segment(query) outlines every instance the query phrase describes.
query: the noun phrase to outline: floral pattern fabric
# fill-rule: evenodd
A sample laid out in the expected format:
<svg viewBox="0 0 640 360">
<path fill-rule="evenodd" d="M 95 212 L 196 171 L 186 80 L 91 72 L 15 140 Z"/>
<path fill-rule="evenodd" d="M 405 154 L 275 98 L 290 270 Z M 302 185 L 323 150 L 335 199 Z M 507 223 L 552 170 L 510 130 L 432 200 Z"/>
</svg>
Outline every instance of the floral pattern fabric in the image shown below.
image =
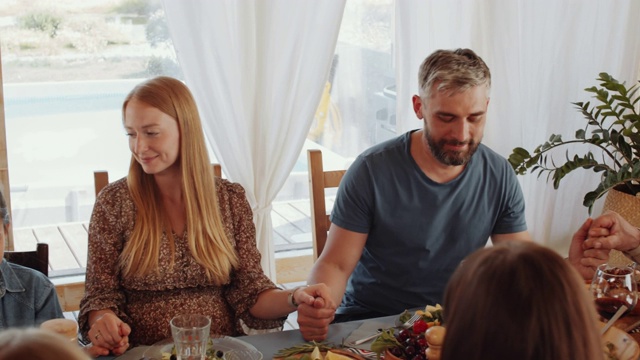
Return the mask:
<svg viewBox="0 0 640 360">
<path fill-rule="evenodd" d="M 163 233 L 159 261 L 159 271 L 139 278 L 122 278 L 117 264 L 120 254 L 134 227 L 136 216 L 136 210 L 127 186 L 126 177 L 107 186 L 99 195 L 94 206 L 89 229 L 89 246 L 85 295 L 81 302 L 79 321 L 85 339 L 89 330 L 88 313 L 93 310 L 110 309 L 132 328 L 129 340 L 132 345 L 150 345 L 171 336 L 169 321 L 175 315 L 181 313 L 199 313 L 212 317 L 211 334 L 237 336 L 245 334 L 242 324 L 255 329 L 281 328 L 285 319 L 265 320 L 254 318 L 248 311 L 256 303 L 259 292 L 277 287 L 263 272 L 256 244 L 252 212 L 241 185 L 222 179 L 216 179 L 216 188 L 223 221 L 228 238 L 233 242 L 239 259 L 238 267 L 234 271 L 228 284 L 217 286 L 208 280 L 203 269 L 192 256 L 188 247 L 186 234 L 171 234 L 175 240 L 175 263 L 171 267 L 171 251 L 166 233 Z"/>
</svg>

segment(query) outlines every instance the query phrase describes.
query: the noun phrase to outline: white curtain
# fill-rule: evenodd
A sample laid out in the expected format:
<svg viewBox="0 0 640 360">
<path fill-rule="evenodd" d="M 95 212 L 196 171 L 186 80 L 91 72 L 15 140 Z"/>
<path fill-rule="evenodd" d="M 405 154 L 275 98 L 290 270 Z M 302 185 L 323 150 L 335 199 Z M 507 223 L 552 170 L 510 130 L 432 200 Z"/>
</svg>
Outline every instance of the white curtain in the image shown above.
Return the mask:
<svg viewBox="0 0 640 360">
<path fill-rule="evenodd" d="M 201 1 L 164 0 L 165 11 L 176 53 L 187 83 L 194 94 L 204 123 L 205 133 L 225 173 L 230 179 L 243 185 L 254 212 L 258 248 L 262 255 L 262 266 L 267 275 L 275 280 L 275 264 L 272 242 L 271 203 L 286 180 L 298 157 L 314 116 L 333 57 L 345 1 L 297 0 L 231 0 Z"/>
<path fill-rule="evenodd" d="M 523 147 L 531 151 L 554 133 L 569 138 L 586 123 L 570 102 L 593 100 L 583 89 L 598 84 L 595 80 L 600 72 L 607 72 L 619 80 L 630 84 L 637 81 L 640 64 L 640 2 L 632 0 L 611 1 L 599 0 L 528 0 L 447 1 L 402 0 L 396 2 L 396 55 L 398 87 L 398 99 L 406 99 L 397 105 L 399 131 L 420 127 L 410 106 L 410 96 L 417 92 L 417 70 L 422 60 L 433 51 L 440 48 L 452 49 L 462 47 L 472 48 L 487 62 L 492 72 L 492 91 L 484 143 L 507 158 L 514 147 Z M 582 203 L 584 194 L 595 188 L 599 180 L 598 175 L 589 170 L 578 170 L 563 180 L 557 191 L 541 177 L 529 174 L 519 177 L 524 191 L 528 226 L 535 240 L 566 254 L 572 234 L 589 215 Z M 569 153 L 584 153 L 584 147 L 575 146 Z M 594 216 L 600 213 L 602 204 L 600 200 L 594 208 Z"/>
</svg>

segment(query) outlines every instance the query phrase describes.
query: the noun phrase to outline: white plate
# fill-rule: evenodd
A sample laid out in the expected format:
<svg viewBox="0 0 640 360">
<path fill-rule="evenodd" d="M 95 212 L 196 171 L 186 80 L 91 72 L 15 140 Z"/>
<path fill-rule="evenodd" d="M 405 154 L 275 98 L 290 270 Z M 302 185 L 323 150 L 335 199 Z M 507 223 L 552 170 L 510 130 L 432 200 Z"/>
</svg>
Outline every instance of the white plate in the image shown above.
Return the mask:
<svg viewBox="0 0 640 360">
<path fill-rule="evenodd" d="M 212 337 L 213 347 L 217 350 L 224 351 L 224 360 L 263 360 L 263 354 L 256 349 L 253 345 L 235 338 L 226 336 L 221 336 L 219 337 Z M 162 353 L 170 353 L 173 346 L 173 339 L 165 339 L 153 345 L 146 350 L 144 354 L 144 358 L 150 360 L 162 360 Z"/>
<path fill-rule="evenodd" d="M 640 354 L 640 347 L 633 337 L 624 331 L 612 325 L 603 336 L 603 341 L 612 343 L 615 346 L 619 360 L 636 360 Z M 604 323 L 600 323 L 600 328 L 604 326 Z"/>
</svg>

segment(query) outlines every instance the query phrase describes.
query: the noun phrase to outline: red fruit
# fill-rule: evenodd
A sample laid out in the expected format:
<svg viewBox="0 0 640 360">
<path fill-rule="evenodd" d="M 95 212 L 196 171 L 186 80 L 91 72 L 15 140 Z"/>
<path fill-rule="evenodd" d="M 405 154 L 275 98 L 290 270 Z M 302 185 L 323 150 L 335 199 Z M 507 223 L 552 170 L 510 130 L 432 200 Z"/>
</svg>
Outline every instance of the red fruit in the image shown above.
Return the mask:
<svg viewBox="0 0 640 360">
<path fill-rule="evenodd" d="M 413 331 L 415 334 L 419 334 L 423 333 L 427 330 L 429 326 L 428 325 L 424 320 L 420 319 L 418 319 L 413 325 Z"/>
<path fill-rule="evenodd" d="M 403 342 L 412 335 L 410 330 L 406 329 L 403 329 L 398 333 L 397 338 L 400 341 L 398 342 Z"/>
</svg>

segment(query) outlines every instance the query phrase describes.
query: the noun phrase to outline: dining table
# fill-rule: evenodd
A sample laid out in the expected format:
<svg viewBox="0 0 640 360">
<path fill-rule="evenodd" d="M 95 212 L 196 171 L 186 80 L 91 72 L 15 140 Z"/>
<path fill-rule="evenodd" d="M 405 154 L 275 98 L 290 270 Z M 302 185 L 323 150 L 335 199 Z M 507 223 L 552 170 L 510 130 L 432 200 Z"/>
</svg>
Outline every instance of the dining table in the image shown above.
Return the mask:
<svg viewBox="0 0 640 360">
<path fill-rule="evenodd" d="M 346 344 L 352 341 L 374 334 L 379 328 L 389 328 L 395 326 L 395 322 L 398 318 L 398 315 L 384 317 L 331 324 L 329 328 L 328 338 L 324 341 L 335 345 Z M 237 337 L 237 339 L 252 345 L 263 354 L 263 360 L 271 360 L 279 350 L 305 343 L 301 333 L 297 328 L 293 330 L 278 331 Z M 100 360 L 139 360 L 144 359 L 144 353 L 150 347 L 146 346 L 139 346 L 129 350 L 124 354 L 120 356 L 104 356 L 97 358 Z M 370 342 L 356 346 L 365 351 L 369 350 Z"/>
<path fill-rule="evenodd" d="M 372 335 L 380 328 L 389 328 L 395 326 L 398 315 L 384 317 L 331 324 L 326 342 L 337 345 L 344 344 L 348 345 L 352 341 Z M 263 354 L 263 360 L 271 360 L 279 350 L 305 343 L 300 330 L 295 330 L 278 331 L 237 337 L 237 339 L 252 345 Z M 612 325 L 630 334 L 636 342 L 640 343 L 640 311 L 635 311 L 619 319 Z M 143 360 L 145 351 L 150 347 L 146 346 L 139 346 L 129 350 L 121 356 L 104 356 L 97 358 L 101 360 Z M 360 349 L 368 351 L 371 341 L 357 346 Z"/>
</svg>

